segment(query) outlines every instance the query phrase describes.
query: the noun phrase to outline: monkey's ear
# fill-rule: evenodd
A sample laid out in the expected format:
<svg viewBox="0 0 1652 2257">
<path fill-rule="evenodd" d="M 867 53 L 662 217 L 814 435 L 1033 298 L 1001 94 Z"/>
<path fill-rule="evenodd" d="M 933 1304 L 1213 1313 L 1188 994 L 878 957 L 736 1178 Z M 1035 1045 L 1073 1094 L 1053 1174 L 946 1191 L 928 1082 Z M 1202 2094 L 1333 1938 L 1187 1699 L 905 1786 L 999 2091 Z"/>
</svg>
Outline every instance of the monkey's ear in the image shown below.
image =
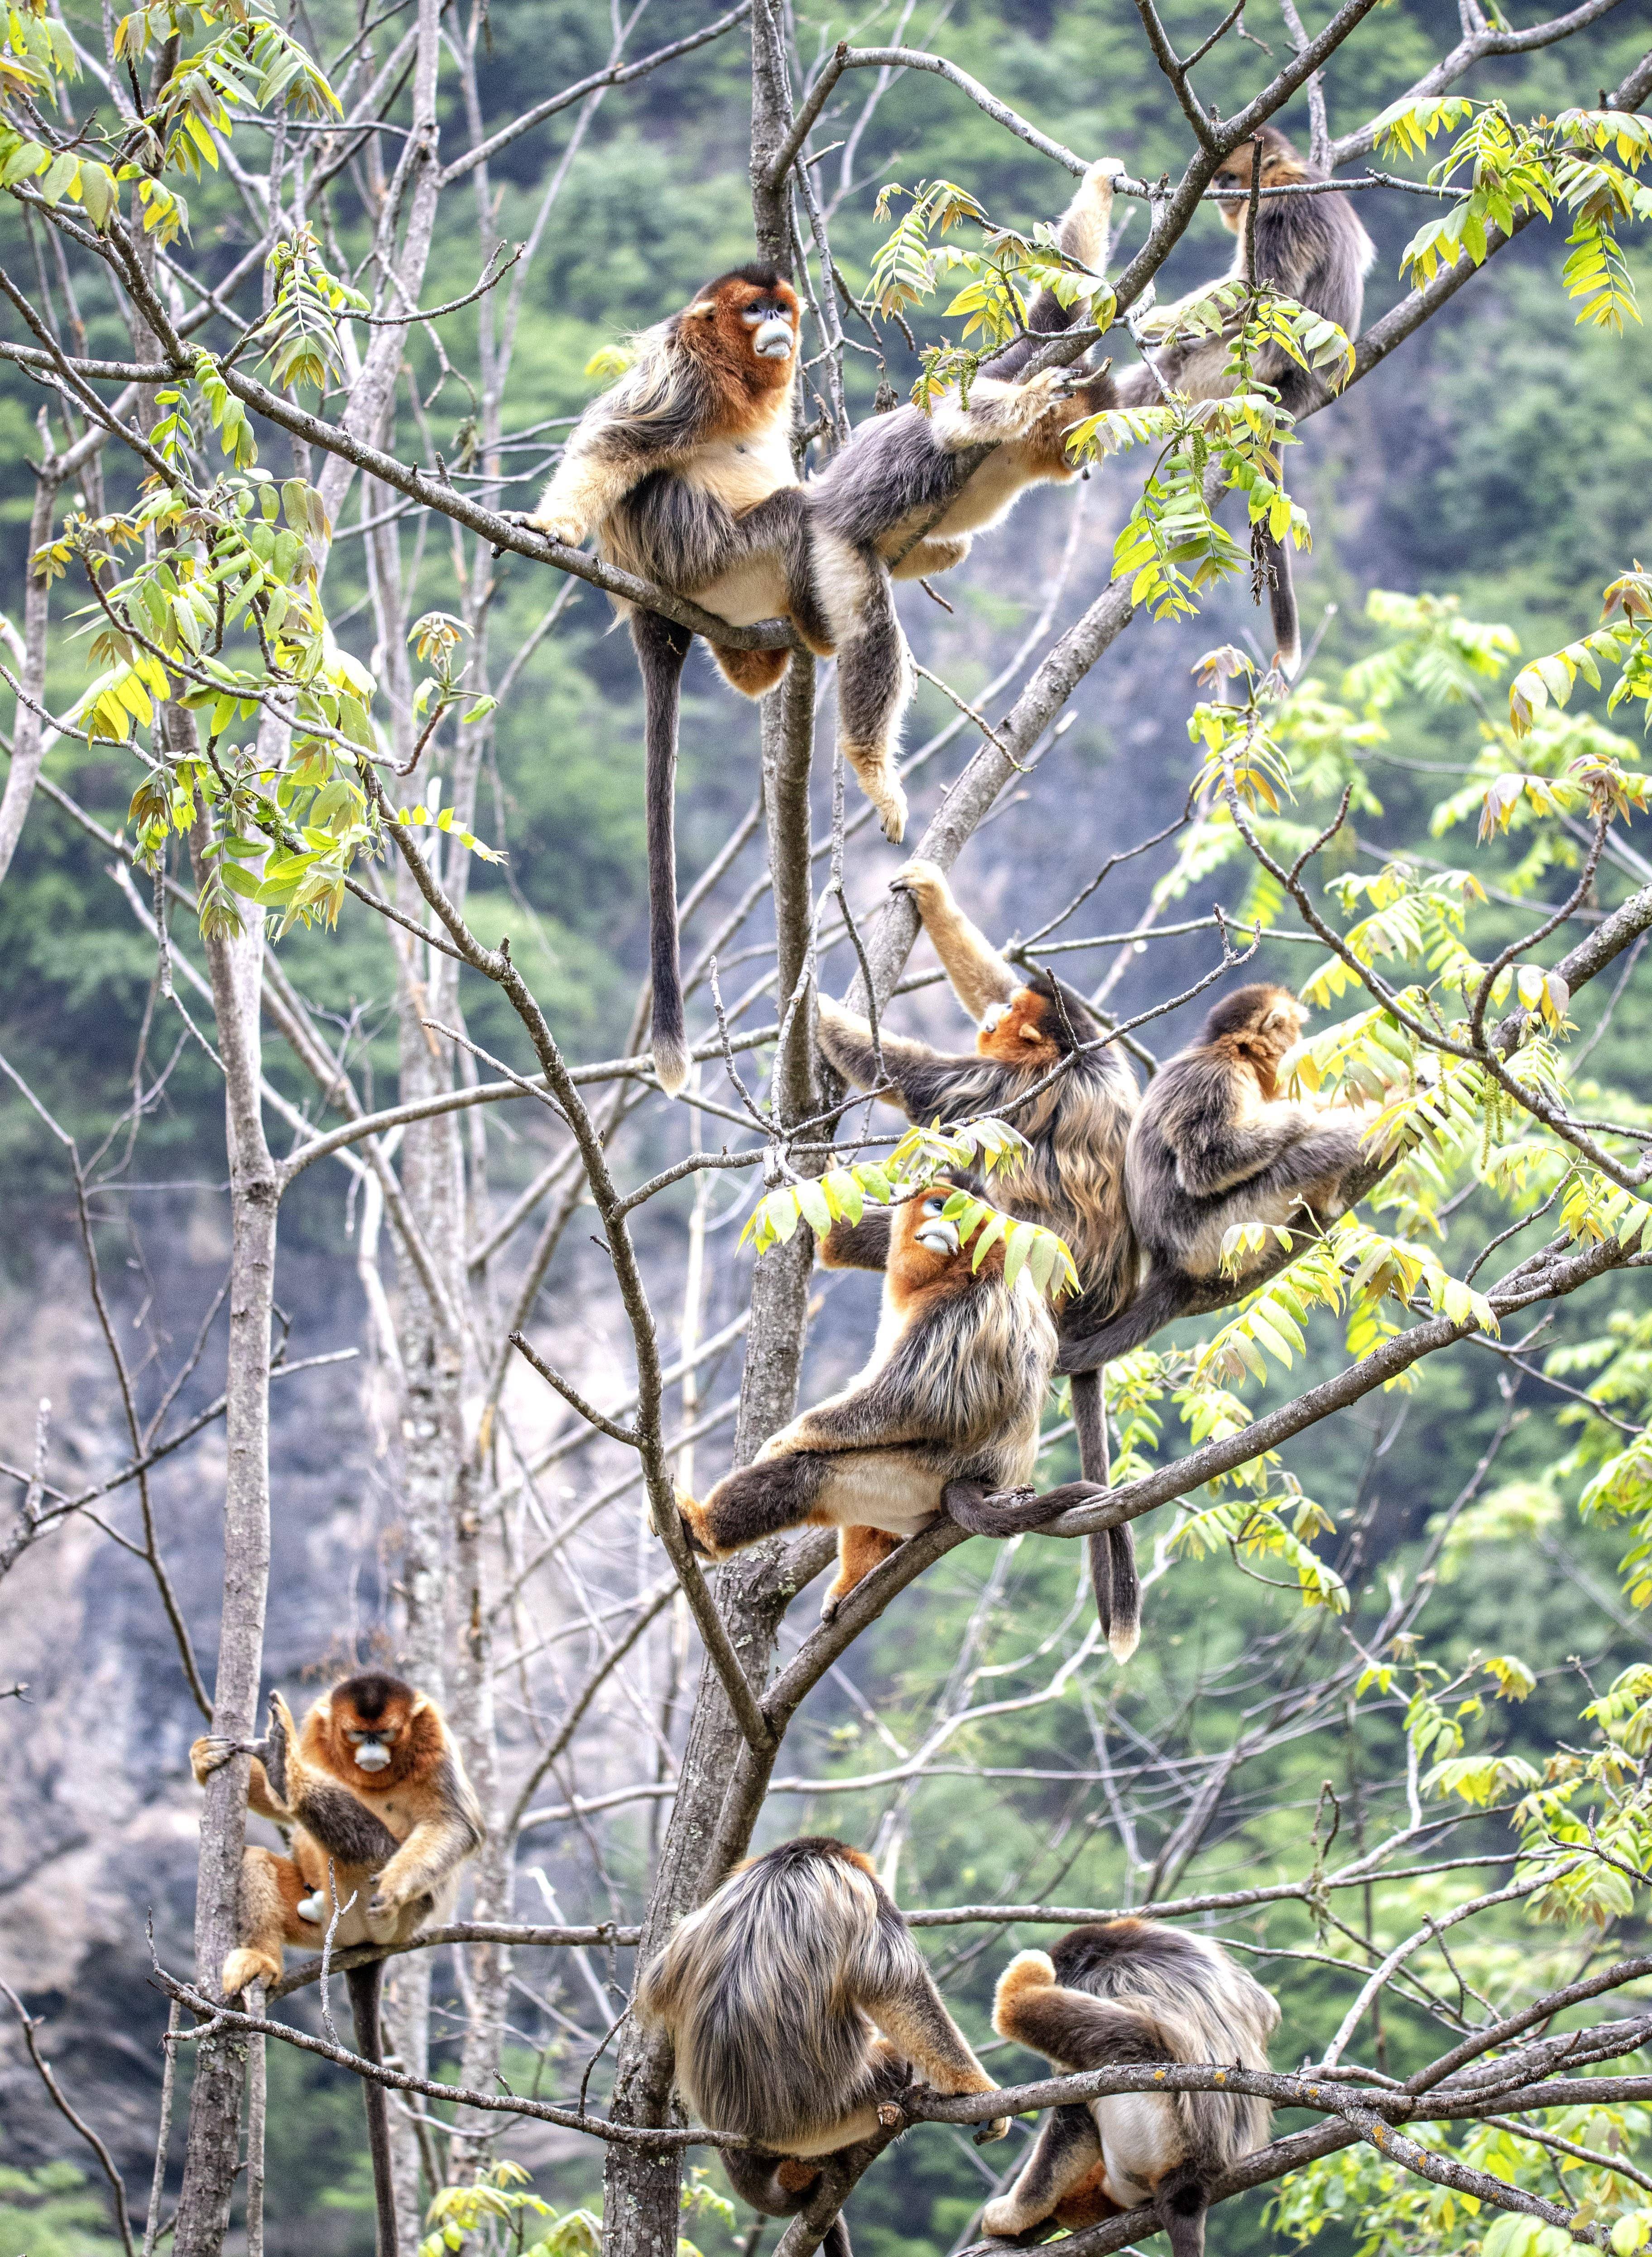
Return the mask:
<svg viewBox="0 0 1652 2257">
<path fill-rule="evenodd" d="M 686 308 L 682 318 L 686 319 L 702 318 L 713 319 L 717 311 L 716 301 L 710 299 L 697 301 Z"/>
<path fill-rule="evenodd" d="M 1032 1023 L 1023 1023 L 1018 1030 L 1021 1039 L 1032 1043 L 1039 1043 L 1046 1039 L 1042 1025 Z"/>
<path fill-rule="evenodd" d="M 430 1707 L 429 1697 L 422 1693 L 416 1693 L 408 1710 L 409 1722 Z"/>
</svg>

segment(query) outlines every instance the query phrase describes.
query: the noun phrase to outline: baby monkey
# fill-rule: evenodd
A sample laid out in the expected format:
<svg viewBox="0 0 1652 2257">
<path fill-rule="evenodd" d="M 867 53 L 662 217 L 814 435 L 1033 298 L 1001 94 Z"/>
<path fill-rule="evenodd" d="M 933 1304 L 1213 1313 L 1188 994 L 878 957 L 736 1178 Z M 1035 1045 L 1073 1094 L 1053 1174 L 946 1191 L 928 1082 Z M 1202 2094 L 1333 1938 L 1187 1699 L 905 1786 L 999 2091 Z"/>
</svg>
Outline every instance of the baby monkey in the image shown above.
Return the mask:
<svg viewBox="0 0 1652 2257">
<path fill-rule="evenodd" d="M 1268 2040 L 1280 2018 L 1277 2003 L 1214 1942 L 1160 1923 L 1126 1918 L 1073 1928 L 1046 1953 L 1023 1951 L 1004 1969 L 996 1992 L 993 2028 L 1001 2035 L 1044 2054 L 1061 2073 L 1133 2063 L 1209 2062 L 1266 2071 Z M 1173 2094 L 1128 2093 L 1057 2107 L 1047 2116 L 1027 2162 L 1009 2193 L 988 2204 L 982 2221 L 989 2235 L 1025 2234 L 1052 2218 L 1071 2231 L 1145 2204 L 1155 2207 L 1175 2257 L 1202 2257 L 1205 2213 L 1212 2184 L 1267 2138 L 1269 2105 L 1259 2098 L 1211 2091 Z"/>
<path fill-rule="evenodd" d="M 677 2084 L 692 2116 L 708 2128 L 746 2136 L 756 2148 L 722 2151 L 734 2190 L 767 2216 L 795 2215 L 812 2197 L 823 2162 L 897 2120 L 898 2102 L 918 2073 L 941 2094 L 982 2093 L 996 2089 L 949 2013 L 902 1916 L 864 1854 L 830 1836 L 793 1839 L 742 1865 L 681 1926 L 644 1972 L 635 1997 L 640 2020 L 668 2032 L 675 2050 Z M 849 2257 L 848 2238 L 840 2216 L 824 2246 L 828 2257 Z M 985 2137 L 1004 2137 L 1008 2119 L 989 2124 Z"/>
<path fill-rule="evenodd" d="M 1064 1338 L 1061 1368 L 1081 1373 L 1140 1346 L 1163 1326 L 1212 1305 L 1208 1290 L 1219 1277 L 1225 1232 L 1242 1221 L 1287 1227 L 1329 1220 L 1345 1210 L 1344 1180 L 1365 1157 L 1361 1141 L 1372 1115 L 1349 1106 L 1294 1102 L 1279 1093 L 1278 1067 L 1300 1037 L 1308 1013 L 1288 989 L 1254 982 L 1233 990 L 1209 1011 L 1199 1042 L 1167 1062 L 1150 1085 L 1128 1137 L 1124 1185 L 1134 1230 L 1147 1263 L 1145 1280 L 1122 1312 L 1094 1332 Z M 1247 1275 L 1269 1256 L 1242 1257 L 1230 1298 L 1238 1298 Z"/>
<path fill-rule="evenodd" d="M 191 1747 L 191 1768 L 199 1785 L 234 1755 L 252 1754 L 247 1807 L 292 1832 L 289 1856 L 250 1844 L 243 1853 L 238 1945 L 224 1960 L 221 1978 L 225 1996 L 280 1979 L 284 1944 L 316 1943 L 338 1907 L 334 1947 L 401 1944 L 451 1916 L 461 1866 L 485 1838 L 480 1810 L 438 1706 L 405 1681 L 376 1671 L 343 1680 L 311 1708 L 300 1730 L 280 1692 L 271 1693 L 268 1735 L 256 1744 L 205 1736 Z M 378 2257 L 397 2257 L 398 2241 L 384 2087 L 362 2080 L 378 2204 Z M 371 2062 L 382 2062 L 379 2006 L 382 1960 L 346 1970 L 359 2053 Z"/>
</svg>

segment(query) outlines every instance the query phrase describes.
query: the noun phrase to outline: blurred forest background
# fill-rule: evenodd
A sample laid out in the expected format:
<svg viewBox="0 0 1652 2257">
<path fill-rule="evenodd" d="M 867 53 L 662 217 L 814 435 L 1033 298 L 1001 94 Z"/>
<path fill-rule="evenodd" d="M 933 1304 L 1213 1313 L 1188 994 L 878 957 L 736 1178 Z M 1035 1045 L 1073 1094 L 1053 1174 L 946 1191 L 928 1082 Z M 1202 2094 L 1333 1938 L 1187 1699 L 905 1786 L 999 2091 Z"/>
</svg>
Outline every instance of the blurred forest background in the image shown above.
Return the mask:
<svg viewBox="0 0 1652 2257">
<path fill-rule="evenodd" d="M 1379 713 L 1352 667 L 1397 636 L 1366 608 L 1376 591 L 1450 601 L 1536 654 L 1592 626 L 1603 583 L 1652 548 L 1652 339 L 1581 329 L 1556 284 L 1563 229 L 1536 225 L 1391 362 L 1308 426 L 1291 476 L 1315 532 L 1296 570 L 1315 684 L 1363 733 L 1359 869 L 1377 849 L 1467 860 L 1467 838 L 1429 836 L 1502 698 L 1495 681 L 1405 679 Z M 1094 1659 L 1058 1702 L 959 1732 L 921 1780 L 774 1796 L 762 1836 L 826 1829 L 899 1853 L 899 1897 L 911 1906 L 1027 1896 L 1100 1906 L 1300 1874 L 1326 1779 L 1356 1841 L 1396 1815 L 1361 1786 L 1400 1770 L 1400 1697 L 1328 1716 L 1310 1695 L 1329 1663 L 1328 1620 L 1220 1555 L 1160 1563 L 1141 1652 L 1124 1673 Z M 82 1524 L 0 1591 L 0 1678 L 29 1689 L 0 1708 L 0 1971 L 43 2013 L 65 2086 L 140 2176 L 153 2124 L 164 2003 L 147 1983 L 146 1914 L 174 1963 L 187 1952 L 196 1804 L 186 1751 L 199 1724 L 143 1566 Z M 1652 1628 L 1619 1594 L 1622 1531 L 1579 1524 L 1580 1403 L 1471 1342 L 1319 1431 L 1292 1466 L 1338 1523 L 1329 1548 L 1372 1622 L 1500 1428 L 1496 1462 L 1438 1557 L 1418 1631 L 1448 1669 L 1477 1650 L 1521 1655 L 1538 1687 L 1481 1727 L 1481 1744 L 1519 1754 L 1567 1740 L 1590 1691 L 1652 1652 Z M 503 152 L 493 226 L 516 241 L 556 166 L 568 174 L 521 309 L 509 427 L 571 417 L 597 387 L 586 362 L 750 253 L 748 50 L 736 36 L 605 98 L 571 149 L 571 110 Z M 596 590 L 572 584 L 500 714 L 478 826 L 509 859 L 475 874 L 469 913 L 485 940 L 506 932 L 574 1059 L 621 1053 L 645 959 L 641 704 L 631 652 Z M 317 1167 L 289 1199 L 276 1292 L 294 1356 L 361 1352 L 274 1389 L 275 1551 L 267 1668 L 287 1685 L 395 1649 L 397 1475 L 342 1179 Z M 1173 819 L 1194 771 L 1192 661 L 1257 623 L 1241 591 L 1179 628 L 1138 619 L 1075 697 L 1074 720 L 954 874 L 966 905 L 999 938 L 1053 916 L 1108 854 Z M 126 1102 L 155 967 L 105 850 L 40 798 L 0 897 L 0 1046 L 88 1150 Z M 842 36 L 937 46 L 1072 148 L 1156 176 L 1185 146 L 1128 0 L 890 4 L 854 21 L 798 6 L 803 53 Z M 1078 1546 L 965 1546 L 904 1597 L 813 1699 L 782 1770 L 815 1782 L 898 1769 L 908 1722 L 964 1666 L 1008 1666 L 1026 1633 L 1066 1611 Z M 54 1398 L 57 1439 L 90 1481 L 125 1452 L 89 1307 L 62 1151 L 11 1092 L 0 1094 L 0 1458 L 26 1466 L 37 1397 Z M 227 1245 L 218 1077 L 188 1040 L 96 1219 L 117 1321 L 137 1365 L 189 1340 L 216 1291 Z M 1064 568 L 1063 617 L 1104 584 L 1129 484 L 1107 472 L 1035 497 L 945 585 L 952 615 L 907 588 L 902 613 L 919 657 L 972 700 L 1007 661 Z M 892 83 L 867 131 L 817 167 L 845 274 L 865 282 L 881 184 L 947 176 L 1017 226 L 1054 216 L 1067 182 L 929 78 Z M 373 2246 L 370 2191 L 353 2080 L 278 2046 L 270 2062 L 268 2247 L 279 2257 L 361 2257 Z M 0 2257 L 92 2257 L 114 2248 L 103 2199 L 8 2034 L 0 2087 Z M 661 1820 L 658 1801 L 530 1834 L 517 1916 L 635 1920 Z M 931 2126 L 858 2190 L 850 2213 L 862 2257 L 947 2251 L 982 2197 L 983 2161 L 964 2138 Z M 332 1026 L 358 1029 L 387 1103 L 395 1077 L 393 967 L 382 925 L 358 914 L 280 944 L 284 970 Z M 612 25 L 594 0 L 493 0 L 482 89 L 500 117 L 603 65 Z M 752 797 L 758 724 L 691 659 L 679 823 L 685 880 L 702 866 Z M 1348 2003 L 1347 1942 L 1297 1905 L 1222 1925 L 1286 2007 L 1274 2062 L 1288 2066 Z M 1198 1754 L 1245 1737 L 1271 1736 L 1188 1840 L 1121 1833 L 1105 1772 L 1151 1745 Z M 1455 0 L 1390 0 L 1336 62 L 1327 86 L 1334 133 L 1376 112 L 1456 36 Z M 1618 1279 L 1570 1300 L 1531 1359 L 1586 1388 L 1616 1327 L 1623 1415 L 1652 1398 L 1652 1331 L 1640 1281 Z M 1644 0 L 1633 0 L 1578 40 L 1475 74 L 1527 112 L 1595 98 L 1646 45 Z M 608 1973 L 596 1957 L 578 1970 L 525 1970 L 507 2074 L 570 2087 Z M 208 1664 L 218 1602 L 212 1435 L 154 1484 L 181 1603 Z M 39 394 L 11 368 L 0 374 L 0 605 L 18 619 Z M 576 1220 L 534 1324 L 599 1391 L 604 1344 L 585 1306 L 590 1246 Z M 754 1182 L 714 1178 L 705 1336 L 745 1305 L 748 1257 L 734 1246 Z M 980 2037 L 996 1966 L 1027 1932 L 952 1930 L 936 1956 L 948 1997 Z M 872 1317 L 871 1280 L 823 1287 L 805 1398 L 853 1366 Z M 1652 1112 L 1652 1006 L 1631 987 L 1590 1065 Z M 597 2155 L 528 2126 L 504 2142 L 560 2210 L 596 2197 Z M 46 773 L 117 832 L 133 783 L 124 762 L 60 741 Z M 468 400 L 415 332 L 408 354 L 434 446 L 462 462 Z M 1188 984 L 1211 959 L 1199 935 L 1127 964 L 1112 1001 L 1128 1011 Z M 1481 1881 L 1341 1900 L 1341 1914 L 1379 1945 Z M 1379 246 L 1366 320 L 1393 301 L 1414 203 L 1367 194 L 1358 207 Z M 488 1180 L 507 1196 L 541 1165 L 538 1123 L 504 1106 L 486 1115 Z M 340 639 L 373 661 L 359 543 L 344 525 L 328 587 Z M 429 271 L 427 301 L 462 294 L 476 277 L 474 216 L 454 197 Z M 506 557 L 495 647 L 508 655 L 556 593 L 549 575 Z M 1259 2194 L 1212 2213 L 1219 2257 L 1290 2246 Z M 1169 865 L 1169 849 L 1109 880 L 1094 929 L 1130 926 Z M 245 216 L 223 176 L 192 190 L 194 243 L 236 249 Z M 1534 1955 L 1558 1981 L 1590 1942 L 1526 1926 L 1514 1908 L 1492 1952 Z M 479 980 L 464 991 L 473 1038 L 520 1058 L 505 1003 Z M 896 1006 L 896 1024 L 962 1046 L 951 999 L 932 988 Z M 1179 292 L 1227 258 L 1212 211 L 1165 279 Z M 338 0 L 296 0 L 296 18 L 326 57 L 351 34 Z M 856 899 L 874 906 L 898 855 L 864 834 L 854 853 Z M 1246 904 L 1240 874 L 1204 873 L 1173 916 Z M 657 45 L 704 20 L 698 0 L 651 0 L 642 37 Z M 654 1256 L 680 1259 L 691 1193 L 649 1209 Z M 4 264 L 27 275 L 42 252 L 11 201 L 0 209 Z M 1477 866 L 1515 891 L 1542 882 L 1518 838 Z M 521 442 L 515 506 L 529 506 L 556 429 Z M 968 733 L 914 781 L 921 818 L 968 750 Z M 641 1556 L 635 1497 L 597 1537 L 616 1561 Z M 663 1165 L 694 1143 L 658 1110 L 640 1149 Z M 1297 985 L 1315 952 L 1264 945 L 1264 972 Z M 953 709 L 923 686 L 908 744 L 947 726 Z M 64 711 L 85 679 L 63 643 L 46 701 Z M 1191 0 L 1163 10 L 1185 49 L 1215 18 Z M 1322 2229 L 1337 2257 L 1384 2238 L 1355 2218 Z M 1507 1819 L 1489 1815 L 1455 1846 L 1506 1850 Z M 1146 1030 L 1159 1056 L 1191 1037 L 1195 1009 Z M 437 604 L 448 528 L 431 522 L 422 562 Z M 739 1341 L 698 1388 L 720 1402 L 737 1382 Z M 122 354 L 124 334 L 89 309 L 87 348 Z M 684 2229 L 709 2251 L 734 2246 L 707 2209 Z M 854 356 L 854 414 L 869 413 L 876 367 Z M 1263 0 L 1250 28 L 1286 52 L 1276 11 Z M 1418 2211 L 1405 2239 L 1425 2249 L 1444 2231 Z M 152 1065 L 178 1036 L 174 1020 L 150 1034 Z"/>
</svg>

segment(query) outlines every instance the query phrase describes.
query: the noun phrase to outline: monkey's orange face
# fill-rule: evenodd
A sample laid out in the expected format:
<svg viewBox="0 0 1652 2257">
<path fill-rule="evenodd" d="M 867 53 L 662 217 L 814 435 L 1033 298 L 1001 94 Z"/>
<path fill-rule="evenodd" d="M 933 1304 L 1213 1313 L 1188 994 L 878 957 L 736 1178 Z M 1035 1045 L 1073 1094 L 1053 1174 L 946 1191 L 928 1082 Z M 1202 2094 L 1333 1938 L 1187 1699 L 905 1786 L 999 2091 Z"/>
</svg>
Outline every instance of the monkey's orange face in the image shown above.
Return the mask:
<svg viewBox="0 0 1652 2257">
<path fill-rule="evenodd" d="M 1223 159 L 1209 183 L 1230 196 L 1251 195 L 1251 177 L 1257 168 L 1257 142 L 1239 142 L 1239 146 Z M 1302 178 L 1302 168 L 1294 150 L 1264 142 L 1262 148 L 1262 185 L 1267 188 Z M 1237 234 L 1246 222 L 1244 203 L 1221 204 L 1221 223 Z"/>
<path fill-rule="evenodd" d="M 1015 1067 L 1047 1066 L 1055 1065 L 1062 1053 L 1046 1025 L 1050 1004 L 1033 989 L 1022 989 L 1005 1005 L 995 1005 L 985 1016 L 975 1041 L 978 1054 L 995 1062 Z"/>
<path fill-rule="evenodd" d="M 359 1772 L 364 1781 L 379 1786 L 389 1784 L 392 1774 L 406 1768 L 412 1711 L 405 1701 L 394 1702 L 371 1718 L 359 1711 L 351 1701 L 334 1698 L 331 1712 L 332 1736 L 343 1773 L 347 1778 Z"/>
<path fill-rule="evenodd" d="M 735 278 L 720 283 L 684 315 L 684 336 L 696 350 L 719 364 L 749 389 L 776 391 L 790 384 L 795 364 L 801 310 L 795 291 L 783 280 L 767 287 Z"/>
</svg>

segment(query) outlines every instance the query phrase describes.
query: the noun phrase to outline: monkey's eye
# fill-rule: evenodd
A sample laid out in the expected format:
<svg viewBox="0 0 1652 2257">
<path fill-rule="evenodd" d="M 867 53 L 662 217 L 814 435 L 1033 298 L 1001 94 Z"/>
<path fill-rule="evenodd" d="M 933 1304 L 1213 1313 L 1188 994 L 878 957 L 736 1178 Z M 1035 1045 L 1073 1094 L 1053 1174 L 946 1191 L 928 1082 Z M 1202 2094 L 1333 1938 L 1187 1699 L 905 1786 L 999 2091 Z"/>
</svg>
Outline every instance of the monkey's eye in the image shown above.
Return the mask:
<svg viewBox="0 0 1652 2257">
<path fill-rule="evenodd" d="M 926 1216 L 939 1216 L 942 1214 L 946 1202 L 944 1198 L 936 1196 L 925 1199 L 920 1212 Z"/>
</svg>

